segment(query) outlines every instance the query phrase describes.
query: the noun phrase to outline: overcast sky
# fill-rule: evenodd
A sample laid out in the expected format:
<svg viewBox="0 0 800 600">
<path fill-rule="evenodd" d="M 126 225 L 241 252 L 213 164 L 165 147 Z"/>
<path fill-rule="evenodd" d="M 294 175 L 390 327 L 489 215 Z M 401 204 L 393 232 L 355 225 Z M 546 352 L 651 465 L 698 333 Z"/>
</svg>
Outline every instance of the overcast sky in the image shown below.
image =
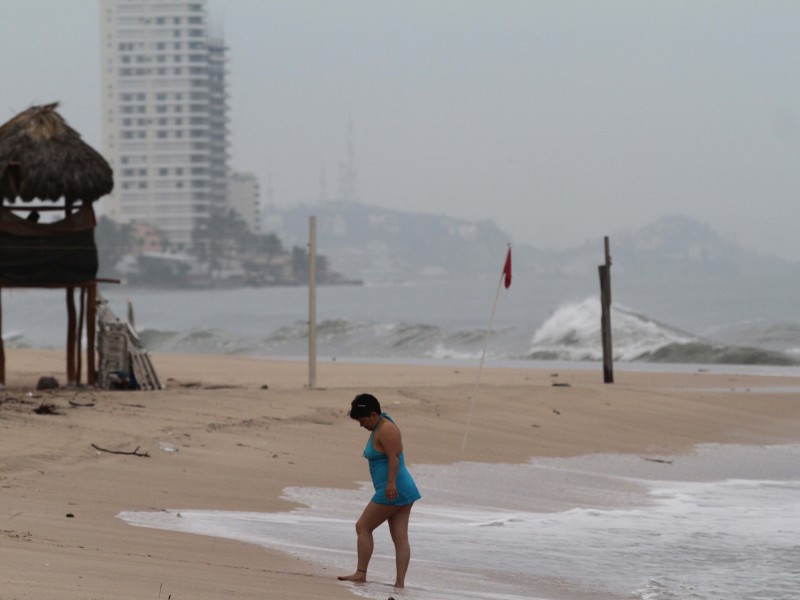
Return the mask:
<svg viewBox="0 0 800 600">
<path fill-rule="evenodd" d="M 596 239 L 623 228 L 640 227 L 668 214 L 682 214 L 710 224 L 726 236 L 755 251 L 800 261 L 800 1 L 658 0 L 208 0 L 213 30 L 224 33 L 229 50 L 232 168 L 257 173 L 265 190 L 270 179 L 275 203 L 282 207 L 320 199 L 323 173 L 328 198 L 337 197 L 340 164 L 346 157 L 349 121 L 352 125 L 360 202 L 364 204 L 477 219 L 492 219 L 518 243 L 560 248 Z M 3 16 L 0 38 L 0 119 L 5 120 L 32 104 L 61 100 L 61 113 L 94 147 L 100 148 L 99 0 L 0 0 Z"/>
</svg>

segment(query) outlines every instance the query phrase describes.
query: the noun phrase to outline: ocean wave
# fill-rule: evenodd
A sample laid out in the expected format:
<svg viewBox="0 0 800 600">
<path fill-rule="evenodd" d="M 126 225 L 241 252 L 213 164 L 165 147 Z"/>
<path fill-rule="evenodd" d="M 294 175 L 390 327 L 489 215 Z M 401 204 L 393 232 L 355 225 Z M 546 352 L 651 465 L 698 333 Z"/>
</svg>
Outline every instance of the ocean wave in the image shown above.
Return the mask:
<svg viewBox="0 0 800 600">
<path fill-rule="evenodd" d="M 710 330 L 710 333 L 718 337 L 726 337 L 735 335 L 752 340 L 755 344 L 765 347 L 796 342 L 800 337 L 800 323 L 780 322 L 769 322 L 765 320 L 748 320 L 733 326 L 719 327 Z"/>
<path fill-rule="evenodd" d="M 528 357 L 537 359 L 552 358 L 563 360 L 602 360 L 601 307 L 599 300 L 594 297 L 578 302 L 562 305 L 534 332 Z M 615 360 L 632 361 L 671 344 L 681 344 L 697 341 L 694 336 L 621 306 L 611 306 L 612 336 Z"/>
<path fill-rule="evenodd" d="M 768 365 L 780 366 L 800 364 L 797 359 L 787 353 L 761 348 L 709 341 L 672 327 L 626 307 L 617 305 L 611 307 L 612 340 L 614 361 L 630 362 Z M 565 304 L 558 308 L 533 335 L 527 358 L 541 360 L 602 361 L 601 305 L 598 298 L 592 297 L 579 302 Z"/>
<path fill-rule="evenodd" d="M 22 332 L 10 331 L 2 334 L 2 341 L 5 348 L 12 349 L 30 348 L 32 345 Z"/>
<path fill-rule="evenodd" d="M 347 357 L 462 359 L 478 358 L 485 335 L 484 331 L 470 329 L 452 330 L 427 324 L 353 322 L 342 319 L 321 321 L 316 327 L 317 349 L 320 355 Z M 205 353 L 244 354 L 260 356 L 304 356 L 308 349 L 308 324 L 302 320 L 278 328 L 268 335 L 237 336 L 215 328 L 194 329 L 184 332 L 145 330 L 140 333 L 140 337 L 147 348 L 153 351 L 184 353 Z"/>
<path fill-rule="evenodd" d="M 354 321 L 346 319 L 328 319 L 320 322 L 316 327 L 318 355 L 330 357 L 478 361 L 486 341 L 486 330 L 476 327 L 445 327 L 427 323 Z M 754 345 L 722 342 L 691 334 L 621 305 L 614 305 L 611 310 L 612 334 L 615 361 L 694 364 L 800 365 L 800 347 L 779 351 Z M 581 301 L 563 304 L 534 331 L 527 327 L 506 324 L 492 333 L 486 346 L 488 359 L 583 361 L 601 361 L 602 352 L 599 299 L 591 297 Z M 147 349 L 165 352 L 297 357 L 308 353 L 308 322 L 298 320 L 265 333 L 235 334 L 219 328 L 195 328 L 185 331 L 142 330 L 140 336 Z M 771 339 L 776 335 L 773 325 L 767 324 L 759 330 L 751 323 L 747 328 L 758 340 L 758 331 Z M 18 335 L 9 342 L 24 348 L 24 336 Z"/>
<path fill-rule="evenodd" d="M 757 348 L 722 345 L 700 342 L 692 342 L 688 343 L 669 344 L 654 351 L 640 355 L 635 360 L 643 362 L 678 363 L 723 364 L 786 366 L 794 366 L 800 364 L 798 360 L 785 353 Z"/>
<path fill-rule="evenodd" d="M 229 354 L 246 354 L 257 353 L 257 346 L 247 337 L 237 336 L 225 331 L 213 328 L 194 328 L 187 331 L 175 332 L 146 329 L 139 332 L 139 336 L 146 349 L 172 353 Z"/>
<path fill-rule="evenodd" d="M 478 360 L 480 356 L 479 352 L 460 351 L 443 345 L 439 345 L 426 353 L 425 358 L 429 358 L 435 360 L 460 360 L 464 361 L 471 360 Z"/>
</svg>

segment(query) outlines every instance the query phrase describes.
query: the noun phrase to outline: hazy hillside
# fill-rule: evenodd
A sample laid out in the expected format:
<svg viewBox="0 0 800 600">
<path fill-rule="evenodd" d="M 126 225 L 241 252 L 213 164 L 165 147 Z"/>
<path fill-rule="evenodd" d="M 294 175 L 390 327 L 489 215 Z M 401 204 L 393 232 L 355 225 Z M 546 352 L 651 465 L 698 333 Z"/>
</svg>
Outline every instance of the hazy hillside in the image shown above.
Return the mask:
<svg viewBox="0 0 800 600">
<path fill-rule="evenodd" d="M 664 276 L 693 276 L 734 277 L 755 272 L 778 274 L 787 274 L 797 266 L 777 258 L 757 255 L 744 249 L 734 241 L 724 238 L 710 225 L 681 216 L 667 216 L 639 229 L 613 232 L 609 235 L 614 272 L 642 275 L 658 273 Z M 596 265 L 603 261 L 603 240 L 599 237 L 597 242 L 562 251 L 550 251 L 542 254 L 532 253 L 531 259 L 543 261 L 538 267 L 550 272 L 566 275 L 584 274 L 587 269 L 596 271 Z"/>
<path fill-rule="evenodd" d="M 266 231 L 275 232 L 289 245 L 305 245 L 308 240 L 309 215 L 316 214 L 318 252 L 327 256 L 335 269 L 349 277 L 372 281 L 397 281 L 435 277 L 460 277 L 468 274 L 501 268 L 506 246 L 511 239 L 491 221 L 472 222 L 445 216 L 409 213 L 351 203 L 336 203 L 313 206 L 300 206 L 292 209 L 267 211 L 265 222 Z"/>
<path fill-rule="evenodd" d="M 306 245 L 308 238 L 308 220 L 311 213 L 317 216 L 318 251 L 329 257 L 333 268 L 349 277 L 372 281 L 398 281 L 431 278 L 462 278 L 501 270 L 509 236 L 490 221 L 473 222 L 445 216 L 411 213 L 353 203 L 327 203 L 322 205 L 270 210 L 266 213 L 265 231 L 275 232 L 289 245 Z M 733 241 L 723 238 L 712 226 L 681 216 L 667 216 L 643 228 L 609 233 L 614 276 L 640 280 L 727 279 L 748 276 L 797 276 L 797 265 L 776 258 L 759 256 L 747 251 Z M 557 250 L 514 244 L 514 271 L 561 278 L 596 278 L 597 266 L 604 261 L 603 237 L 599 235 L 597 240 L 571 249 Z"/>
</svg>

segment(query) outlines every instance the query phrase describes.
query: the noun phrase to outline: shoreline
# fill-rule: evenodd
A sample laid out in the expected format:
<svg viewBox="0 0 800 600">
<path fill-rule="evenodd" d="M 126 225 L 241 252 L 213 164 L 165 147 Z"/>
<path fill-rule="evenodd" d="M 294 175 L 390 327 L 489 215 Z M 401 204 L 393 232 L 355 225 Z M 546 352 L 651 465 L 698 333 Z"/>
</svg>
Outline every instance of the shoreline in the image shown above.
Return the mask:
<svg viewBox="0 0 800 600">
<path fill-rule="evenodd" d="M 518 600 L 530 598 L 532 589 L 542 600 L 616 600 L 634 597 L 623 592 L 635 589 L 644 593 L 655 578 L 682 599 L 675 577 L 698 584 L 696 598 L 736 597 L 736 584 L 719 574 L 726 569 L 727 546 L 736 547 L 739 561 L 755 560 L 762 565 L 758 577 L 771 580 L 776 598 L 796 588 L 780 566 L 799 530 L 800 522 L 788 514 L 800 482 L 800 445 L 756 446 L 708 444 L 695 447 L 691 454 L 654 458 L 632 455 L 593 455 L 571 458 L 535 459 L 525 464 L 457 463 L 453 465 L 414 465 L 414 476 L 425 495 L 413 517 L 413 583 L 400 596 L 418 600 L 457 600 L 487 598 Z M 352 554 L 343 548 L 371 488 L 366 481 L 360 490 L 292 488 L 285 493 L 302 506 L 283 513 L 247 513 L 178 509 L 153 513 L 126 513 L 120 517 L 132 525 L 259 543 L 343 573 L 352 569 Z M 379 599 L 393 576 L 394 562 L 389 536 L 378 531 L 369 584 L 352 588 L 361 596 Z M 678 561 L 703 561 L 703 556 L 721 556 L 721 562 L 707 568 L 716 575 L 709 580 L 676 568 Z M 739 591 L 754 591 L 745 581 Z M 467 586 L 463 574 L 470 573 Z"/>
<path fill-rule="evenodd" d="M 273 550 L 237 542 L 131 527 L 116 517 L 119 512 L 186 508 L 263 512 L 286 511 L 293 505 L 281 497 L 285 486 L 354 488 L 369 477 L 359 457 L 365 438 L 345 414 L 355 393 L 371 390 L 400 423 L 409 464 L 446 464 L 464 461 L 521 463 L 533 457 L 569 457 L 602 452 L 626 454 L 682 454 L 703 443 L 778 444 L 799 442 L 800 377 L 698 372 L 688 373 L 619 371 L 615 385 L 603 384 L 600 372 L 484 366 L 466 451 L 460 449 L 476 372 L 475 367 L 327 362 L 317 364 L 317 390 L 306 390 L 307 363 L 251 357 L 150 354 L 166 390 L 161 392 L 113 392 L 82 388 L 28 394 L 40 375 L 53 375 L 63 381 L 63 351 L 7 350 L 8 383 L 0 410 L 0 483 L 3 487 L 2 544 L 8 558 L 3 584 L 11 598 L 57 597 L 72 600 L 97 597 L 214 599 L 263 597 L 265 589 L 282 598 L 352 598 L 352 592 L 325 569 Z M 149 452 L 149 458 L 94 451 L 90 444 L 113 450 Z M 44 401 L 54 404 L 60 414 L 36 415 L 32 410 Z"/>
<path fill-rule="evenodd" d="M 793 377 L 800 378 L 800 364 L 792 365 L 755 363 L 751 364 L 721 363 L 663 362 L 628 361 L 617 360 L 613 364 L 615 373 L 666 373 L 683 374 L 706 373 L 722 375 Z M 480 356 L 466 358 L 435 358 L 338 356 L 317 354 L 317 364 L 336 363 L 357 366 L 385 366 L 394 365 L 475 369 Z M 484 369 L 524 369 L 558 371 L 585 371 L 602 373 L 602 360 L 580 360 L 513 358 L 490 357 L 485 358 Z M 238 353 L 232 354 L 217 354 L 213 352 L 190 352 L 150 350 L 151 356 L 184 356 L 241 358 L 276 362 L 308 364 L 306 356 Z M 6 348 L 6 351 L 26 351 L 63 352 L 62 346 L 54 346 Z"/>
</svg>

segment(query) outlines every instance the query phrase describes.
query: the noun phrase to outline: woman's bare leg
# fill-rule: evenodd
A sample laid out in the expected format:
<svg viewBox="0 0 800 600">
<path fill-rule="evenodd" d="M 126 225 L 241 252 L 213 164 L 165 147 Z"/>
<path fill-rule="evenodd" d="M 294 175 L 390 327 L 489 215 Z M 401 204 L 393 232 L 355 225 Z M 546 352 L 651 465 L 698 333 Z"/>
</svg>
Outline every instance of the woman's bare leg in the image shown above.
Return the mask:
<svg viewBox="0 0 800 600">
<path fill-rule="evenodd" d="M 370 501 L 356 524 L 357 542 L 357 571 L 351 575 L 337 577 L 343 581 L 362 582 L 366 581 L 366 574 L 373 550 L 374 544 L 372 532 L 380 525 L 389 519 L 400 510 L 406 507 L 383 505 Z"/>
<path fill-rule="evenodd" d="M 411 551 L 408 536 L 408 527 L 411 509 L 414 504 L 410 504 L 405 506 L 399 507 L 400 509 L 388 519 L 391 536 L 394 543 L 396 555 L 396 580 L 394 584 L 396 588 L 403 588 L 405 577 L 410 561 Z"/>
</svg>

